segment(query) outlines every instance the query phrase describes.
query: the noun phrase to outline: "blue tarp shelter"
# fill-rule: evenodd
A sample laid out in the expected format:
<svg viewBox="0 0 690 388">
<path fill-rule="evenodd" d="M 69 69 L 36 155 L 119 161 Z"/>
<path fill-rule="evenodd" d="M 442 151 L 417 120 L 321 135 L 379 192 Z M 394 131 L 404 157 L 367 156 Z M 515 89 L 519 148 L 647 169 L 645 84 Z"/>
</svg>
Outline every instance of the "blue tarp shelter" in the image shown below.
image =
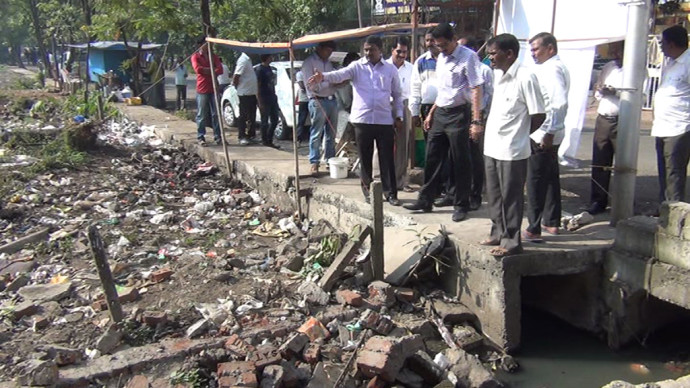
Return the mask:
<svg viewBox="0 0 690 388">
<path fill-rule="evenodd" d="M 92 82 L 98 82 L 99 80 L 96 74 L 104 74 L 111 70 L 115 73 L 127 84 L 130 80 L 130 76 L 120 70 L 120 66 L 123 61 L 130 58 L 124 42 L 118 41 L 100 41 L 98 42 L 92 42 L 88 65 L 90 73 L 89 77 Z M 156 49 L 164 45 L 161 44 L 142 44 L 142 51 L 148 51 Z M 82 49 L 86 49 L 88 44 L 73 44 L 67 46 Z M 133 49 L 137 48 L 139 42 L 128 42 L 128 46 Z"/>
</svg>

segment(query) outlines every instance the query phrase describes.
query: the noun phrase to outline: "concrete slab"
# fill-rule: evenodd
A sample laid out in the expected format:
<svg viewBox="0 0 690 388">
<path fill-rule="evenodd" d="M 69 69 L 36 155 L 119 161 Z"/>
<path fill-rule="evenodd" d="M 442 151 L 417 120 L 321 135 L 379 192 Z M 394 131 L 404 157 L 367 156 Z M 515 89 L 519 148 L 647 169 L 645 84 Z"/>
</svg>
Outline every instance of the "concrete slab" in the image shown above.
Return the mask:
<svg viewBox="0 0 690 388">
<path fill-rule="evenodd" d="M 541 244 L 525 244 L 525 253 L 499 261 L 489 254 L 487 248 L 478 244 L 490 231 L 490 223 L 485 206 L 470 214 L 470 218 L 460 223 L 451 222 L 452 208 L 434 209 L 433 213 L 412 213 L 402 208 L 384 204 L 385 246 L 385 270 L 388 274 L 413 253 L 423 235 L 436 235 L 442 224 L 449 233 L 451 241 L 455 246 L 458 260 L 443 278 L 448 289 L 457 293 L 460 298 L 481 319 L 483 332 L 497 344 L 507 349 L 515 349 L 520 343 L 520 279 L 525 276 L 560 275 L 579 273 L 587 270 L 601 261 L 603 251 L 611 246 L 615 231 L 602 216 L 596 218 L 594 223 L 574 232 L 545 237 L 546 242 Z M 255 145 L 238 146 L 235 128 L 226 129 L 229 146 L 230 170 L 234 177 L 257 189 L 267 200 L 285 207 L 296 207 L 294 180 L 295 168 L 292 150 L 279 150 Z M 309 162 L 301 156 L 299 163 L 301 190 L 310 194 L 302 199 L 303 211 L 312 219 L 325 218 L 341 230 L 348 231 L 355 225 L 371 220 L 371 206 L 365 203 L 357 177 L 352 174 L 346 179 L 332 179 L 325 174 L 316 179 L 308 176 Z M 178 144 L 227 170 L 222 146 L 199 147 L 195 141 L 196 125 L 166 112 L 146 106 L 120 106 L 121 111 L 131 119 L 147 125 L 154 125 L 156 134 L 165 141 Z M 572 193 L 563 192 L 563 209 L 575 213 L 585 201 Z M 410 202 L 416 198 L 416 193 L 398 193 L 402 202 Z"/>
</svg>

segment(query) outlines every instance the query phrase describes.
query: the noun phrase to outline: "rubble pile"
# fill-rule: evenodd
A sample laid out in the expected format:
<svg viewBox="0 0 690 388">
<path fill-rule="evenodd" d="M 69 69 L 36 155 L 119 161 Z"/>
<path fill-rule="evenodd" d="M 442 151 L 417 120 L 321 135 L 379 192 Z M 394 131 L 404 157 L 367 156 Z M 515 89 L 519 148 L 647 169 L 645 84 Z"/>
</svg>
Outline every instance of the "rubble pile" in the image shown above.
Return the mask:
<svg viewBox="0 0 690 388">
<path fill-rule="evenodd" d="M 355 259 L 341 270 L 326 289 L 318 282 L 353 236 L 342 235 L 325 221 L 301 221 L 290 212 L 264 202 L 258 193 L 220 175 L 218 168 L 179 148 L 164 144 L 153 135 L 153 130 L 122 119 L 105 123 L 97 135 L 102 148 L 91 156 L 89 165 L 73 170 L 50 171 L 28 178 L 0 199 L 0 380 L 14 379 L 19 385 L 114 386 L 126 382 L 128 387 L 169 386 L 204 387 L 489 387 L 502 386 L 483 365 L 512 369 L 517 365 L 511 358 L 495 351 L 480 333 L 477 318 L 462 305 L 428 286 L 400 287 L 366 278 L 366 260 Z M 94 224 L 103 240 L 124 320 L 113 323 L 86 232 Z M 364 258 L 367 252 L 361 248 L 357 255 Z"/>
</svg>

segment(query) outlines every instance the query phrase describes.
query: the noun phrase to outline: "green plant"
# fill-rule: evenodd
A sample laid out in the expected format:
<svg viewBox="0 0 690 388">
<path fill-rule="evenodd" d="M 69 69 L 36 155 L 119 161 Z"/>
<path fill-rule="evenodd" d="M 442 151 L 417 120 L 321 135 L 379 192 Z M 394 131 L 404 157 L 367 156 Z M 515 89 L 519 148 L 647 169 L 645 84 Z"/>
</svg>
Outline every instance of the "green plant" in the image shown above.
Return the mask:
<svg viewBox="0 0 690 388">
<path fill-rule="evenodd" d="M 196 115 L 193 111 L 189 111 L 185 109 L 181 109 L 183 110 L 179 110 L 175 111 L 174 115 L 179 118 L 192 121 L 194 120 Z"/>
<path fill-rule="evenodd" d="M 12 89 L 24 90 L 35 89 L 36 89 L 41 86 L 37 83 L 37 82 L 35 78 L 24 77 L 20 77 L 20 78 L 15 79 L 12 85 Z"/>
<path fill-rule="evenodd" d="M 326 237 L 321 240 L 318 252 L 312 254 L 307 258 L 306 263 L 313 264 L 318 264 L 322 266 L 329 266 L 336 255 L 340 252 L 341 246 L 341 240 L 339 236 L 334 234 Z"/>
<path fill-rule="evenodd" d="M 183 371 L 179 370 L 172 373 L 170 377 L 170 381 L 171 385 L 184 384 L 194 388 L 198 388 L 207 387 L 209 382 L 208 377 L 204 376 L 198 368 L 195 368 L 189 371 Z"/>
<path fill-rule="evenodd" d="M 59 136 L 55 139 L 42 146 L 38 153 L 39 161 L 30 167 L 31 172 L 37 173 L 56 168 L 75 168 L 84 164 L 88 161 L 88 154 L 75 150 L 69 145 L 66 132 L 63 132 L 63 135 Z"/>
<path fill-rule="evenodd" d="M 422 253 L 422 260 L 419 260 L 415 266 L 410 272 L 410 274 L 414 273 L 418 265 L 423 262 L 425 258 L 431 258 L 434 262 L 435 270 L 437 274 L 441 274 L 443 267 L 451 267 L 446 263 L 444 262 L 443 258 L 428 254 L 428 250 L 432 240 L 436 236 L 428 232 L 425 235 L 426 227 L 420 230 L 412 229 L 408 229 L 406 230 L 415 233 L 415 239 L 405 243 L 403 246 L 415 243 L 414 247 L 415 251 L 423 250 Z M 446 234 L 445 227 L 442 226 L 441 233 Z"/>
</svg>

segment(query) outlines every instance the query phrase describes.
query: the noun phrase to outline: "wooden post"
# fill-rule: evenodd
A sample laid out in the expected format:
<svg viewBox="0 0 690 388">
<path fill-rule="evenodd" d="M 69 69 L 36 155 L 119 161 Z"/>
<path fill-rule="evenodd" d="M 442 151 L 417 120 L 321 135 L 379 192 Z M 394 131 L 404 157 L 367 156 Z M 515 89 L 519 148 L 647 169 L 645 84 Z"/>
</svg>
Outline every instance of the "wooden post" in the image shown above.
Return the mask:
<svg viewBox="0 0 690 388">
<path fill-rule="evenodd" d="M 106 298 L 109 313 L 113 322 L 118 324 L 123 318 L 123 312 L 120 304 L 118 295 L 109 265 L 108 264 L 105 249 L 101 238 L 95 225 L 90 225 L 88 229 L 88 238 L 99 275 Z"/>
<path fill-rule="evenodd" d="M 383 214 L 383 207 L 382 184 L 380 181 L 375 181 L 371 183 L 370 190 L 370 196 L 372 205 L 373 223 L 373 228 L 371 246 L 371 262 L 374 280 L 383 280 L 384 274 L 384 237 Z"/>
<path fill-rule="evenodd" d="M 98 118 L 99 120 L 103 120 L 103 112 L 104 104 L 103 95 L 99 93 L 97 96 L 97 112 Z"/>
</svg>

